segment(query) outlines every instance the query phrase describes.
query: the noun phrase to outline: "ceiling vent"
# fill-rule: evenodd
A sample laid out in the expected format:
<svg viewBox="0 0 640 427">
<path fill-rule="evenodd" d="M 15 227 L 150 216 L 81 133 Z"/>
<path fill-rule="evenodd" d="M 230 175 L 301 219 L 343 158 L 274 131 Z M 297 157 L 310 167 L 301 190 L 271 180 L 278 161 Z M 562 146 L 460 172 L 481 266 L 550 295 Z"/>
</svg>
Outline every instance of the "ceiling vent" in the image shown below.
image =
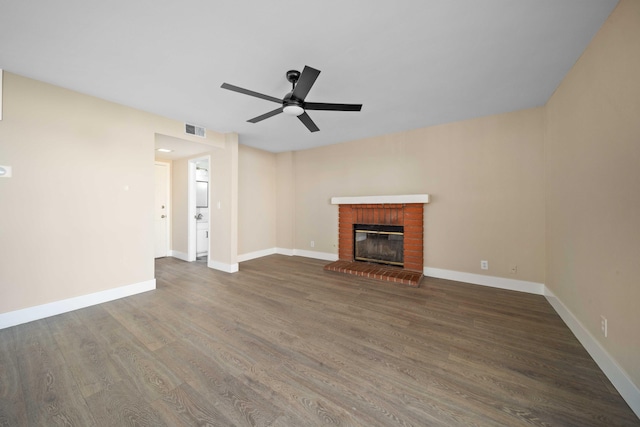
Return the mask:
<svg viewBox="0 0 640 427">
<path fill-rule="evenodd" d="M 202 127 L 197 126 L 185 123 L 185 133 L 188 134 L 193 135 L 204 138 L 206 137 L 206 129 Z"/>
</svg>

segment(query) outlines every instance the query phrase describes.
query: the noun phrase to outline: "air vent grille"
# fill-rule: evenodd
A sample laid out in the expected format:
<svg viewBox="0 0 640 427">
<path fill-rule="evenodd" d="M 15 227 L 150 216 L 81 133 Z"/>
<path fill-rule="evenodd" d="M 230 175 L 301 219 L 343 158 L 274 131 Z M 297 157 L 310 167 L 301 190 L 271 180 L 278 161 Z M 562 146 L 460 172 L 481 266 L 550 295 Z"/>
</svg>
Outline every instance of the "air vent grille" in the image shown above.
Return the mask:
<svg viewBox="0 0 640 427">
<path fill-rule="evenodd" d="M 185 123 L 185 133 L 192 135 L 198 136 L 204 138 L 206 137 L 206 130 L 205 128 L 190 124 Z"/>
</svg>

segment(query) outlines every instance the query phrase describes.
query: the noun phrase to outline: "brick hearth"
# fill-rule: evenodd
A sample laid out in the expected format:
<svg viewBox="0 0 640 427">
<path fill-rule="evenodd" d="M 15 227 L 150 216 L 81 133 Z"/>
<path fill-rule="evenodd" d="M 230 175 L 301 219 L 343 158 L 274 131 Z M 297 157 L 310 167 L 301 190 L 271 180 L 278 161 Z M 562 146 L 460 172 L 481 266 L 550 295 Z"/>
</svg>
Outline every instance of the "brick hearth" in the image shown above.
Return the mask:
<svg viewBox="0 0 640 427">
<path fill-rule="evenodd" d="M 415 287 L 418 287 L 423 274 L 420 272 L 406 270 L 398 267 L 388 266 L 371 263 L 356 261 L 337 261 L 324 266 L 325 270 L 348 274 L 385 281 L 403 284 Z"/>
<path fill-rule="evenodd" d="M 423 219 L 424 207 L 423 203 L 381 203 L 377 204 L 339 204 L 339 226 L 338 253 L 339 261 L 325 266 L 325 270 L 337 271 L 417 286 L 422 275 L 424 258 L 423 243 Z M 404 227 L 404 269 L 382 266 L 375 264 L 354 261 L 353 234 L 353 224 L 399 225 Z M 410 273 L 411 277 L 418 276 L 418 280 L 407 280 L 412 283 L 405 283 L 404 279 L 395 281 L 403 272 Z M 377 269 L 375 274 L 371 274 L 372 269 Z M 406 273 L 404 277 L 410 277 Z"/>
</svg>

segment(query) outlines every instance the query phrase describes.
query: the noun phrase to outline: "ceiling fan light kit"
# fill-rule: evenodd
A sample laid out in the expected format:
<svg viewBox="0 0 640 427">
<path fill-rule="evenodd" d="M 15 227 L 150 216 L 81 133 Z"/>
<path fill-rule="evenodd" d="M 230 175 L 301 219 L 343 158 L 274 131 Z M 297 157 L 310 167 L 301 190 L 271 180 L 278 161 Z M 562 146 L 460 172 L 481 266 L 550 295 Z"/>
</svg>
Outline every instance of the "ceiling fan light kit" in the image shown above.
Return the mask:
<svg viewBox="0 0 640 427">
<path fill-rule="evenodd" d="M 304 111 L 304 110 L 301 106 L 297 105 L 287 105 L 283 107 L 283 112 L 286 114 L 294 116 L 298 116 L 305 112 Z"/>
<path fill-rule="evenodd" d="M 221 84 L 221 88 L 266 100 L 282 104 L 281 107 L 256 117 L 248 120 L 248 122 L 255 123 L 274 116 L 283 112 L 288 115 L 297 116 L 300 121 L 306 126 L 309 131 L 314 132 L 319 131 L 319 129 L 307 113 L 306 110 L 343 111 L 360 111 L 363 104 L 310 103 L 312 102 L 304 102 L 307 95 L 321 71 L 310 67 L 305 66 L 301 74 L 298 70 L 291 70 L 287 71 L 286 76 L 287 80 L 292 83 L 292 91 L 288 93 L 281 99 L 242 88 L 226 83 Z"/>
</svg>

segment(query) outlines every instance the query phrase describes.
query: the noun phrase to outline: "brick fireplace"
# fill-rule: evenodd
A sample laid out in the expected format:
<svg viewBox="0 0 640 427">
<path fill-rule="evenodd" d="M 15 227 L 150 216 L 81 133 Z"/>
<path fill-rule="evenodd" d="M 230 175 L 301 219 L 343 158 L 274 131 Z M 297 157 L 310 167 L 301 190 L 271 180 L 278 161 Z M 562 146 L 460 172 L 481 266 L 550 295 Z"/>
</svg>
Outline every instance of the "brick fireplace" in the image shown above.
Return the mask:
<svg viewBox="0 0 640 427">
<path fill-rule="evenodd" d="M 404 196 L 332 197 L 332 204 L 339 204 L 338 229 L 338 253 L 339 261 L 328 265 L 325 269 L 417 286 L 422 276 L 424 259 L 424 232 L 423 225 L 424 205 L 429 199 L 429 195 L 408 195 Z M 402 267 L 387 266 L 364 262 L 355 261 L 354 250 L 354 224 L 362 225 L 391 226 L 399 226 L 403 228 L 403 260 Z"/>
</svg>

